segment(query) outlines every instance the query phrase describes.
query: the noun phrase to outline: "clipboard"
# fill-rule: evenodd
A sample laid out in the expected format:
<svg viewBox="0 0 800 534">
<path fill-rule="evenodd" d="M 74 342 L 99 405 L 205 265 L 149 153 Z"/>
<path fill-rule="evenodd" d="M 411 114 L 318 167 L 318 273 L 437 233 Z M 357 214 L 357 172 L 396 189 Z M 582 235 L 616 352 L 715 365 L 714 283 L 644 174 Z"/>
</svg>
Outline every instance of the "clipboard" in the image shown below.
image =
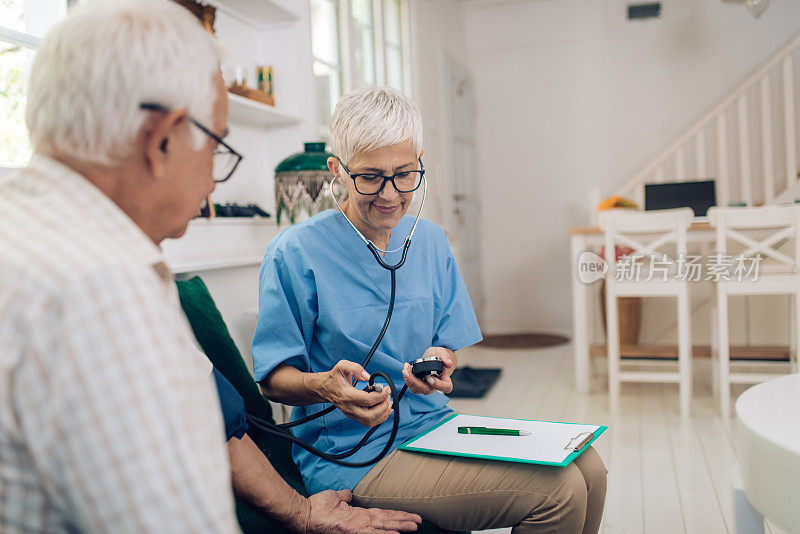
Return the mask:
<svg viewBox="0 0 800 534">
<path fill-rule="evenodd" d="M 398 448 L 402 450 L 453 456 L 564 467 L 570 463 L 592 444 L 609 427 L 602 425 L 590 425 L 560 422 L 502 418 L 457 414 L 452 414 L 434 426 L 404 442 Z M 512 428 L 531 432 L 531 436 L 508 436 L 461 434 L 457 432 L 457 426 L 482 426 L 498 428 Z"/>
</svg>

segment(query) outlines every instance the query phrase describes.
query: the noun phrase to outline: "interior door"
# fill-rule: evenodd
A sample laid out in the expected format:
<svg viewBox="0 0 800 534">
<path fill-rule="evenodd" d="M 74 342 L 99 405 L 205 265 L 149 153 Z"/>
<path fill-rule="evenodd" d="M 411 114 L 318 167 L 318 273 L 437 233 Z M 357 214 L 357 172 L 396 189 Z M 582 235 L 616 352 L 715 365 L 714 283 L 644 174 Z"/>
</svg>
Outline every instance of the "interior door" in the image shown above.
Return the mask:
<svg viewBox="0 0 800 534">
<path fill-rule="evenodd" d="M 480 210 L 476 179 L 477 164 L 475 126 L 476 107 L 473 82 L 469 71 L 443 52 L 440 57 L 443 84 L 441 103 L 445 162 L 444 166 L 449 190 L 445 202 L 447 232 L 479 321 L 481 320 L 484 300 L 481 259 Z"/>
</svg>

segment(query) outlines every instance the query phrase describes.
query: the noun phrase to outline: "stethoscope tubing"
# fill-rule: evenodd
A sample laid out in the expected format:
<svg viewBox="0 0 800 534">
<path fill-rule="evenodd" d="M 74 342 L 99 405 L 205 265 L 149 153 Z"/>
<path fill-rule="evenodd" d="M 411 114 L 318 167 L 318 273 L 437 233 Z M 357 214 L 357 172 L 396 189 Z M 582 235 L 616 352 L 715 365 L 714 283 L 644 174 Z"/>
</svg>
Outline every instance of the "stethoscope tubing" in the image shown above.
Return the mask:
<svg viewBox="0 0 800 534">
<path fill-rule="evenodd" d="M 410 241 L 407 241 L 400 262 L 393 266 L 389 266 L 382 262 L 379 263 L 391 272 L 391 287 L 389 305 L 385 321 L 381 330 L 370 349 L 362 364 L 362 368 L 365 368 L 373 356 L 381 342 L 388 328 L 392 315 L 395 302 L 396 288 L 396 270 L 400 268 L 405 261 L 406 256 Z M 336 407 L 332 404 L 331 406 L 300 419 L 279 425 L 279 427 L 286 429 L 295 427 L 313 420 L 333 411 Z M 375 251 L 375 247 L 371 245 L 370 249 L 377 258 L 381 256 Z M 358 380 L 352 379 L 352 384 L 354 387 Z"/>
<path fill-rule="evenodd" d="M 276 425 L 247 413 L 247 420 L 261 431 L 279 438 L 289 440 L 309 452 L 319 457 L 336 464 L 349 467 L 364 467 L 378 462 L 388 453 L 396 438 L 399 427 L 399 403 L 407 390 L 406 384 L 398 394 L 395 384 L 387 374 L 381 371 L 377 371 L 371 374 L 368 382 L 370 386 L 374 384 L 375 377 L 379 376 L 384 378 L 389 386 L 393 400 L 393 423 L 389 438 L 383 450 L 374 458 L 366 461 L 358 462 L 346 462 L 342 460 L 353 455 L 363 447 L 371 436 L 375 433 L 382 423 L 371 428 L 353 448 L 338 454 L 332 454 L 319 450 L 288 432 L 288 429 L 318 418 L 334 410 L 334 405 L 304 418 L 281 425 Z M 362 368 L 366 366 L 377 349 L 385 334 L 392 316 L 396 293 L 396 271 L 405 260 L 405 252 L 401 261 L 390 269 L 391 277 L 391 286 L 390 301 L 386 319 L 379 335 L 363 363 Z M 358 381 L 353 378 L 353 386 Z"/>
<path fill-rule="evenodd" d="M 372 427 L 353 448 L 338 454 L 331 454 L 320 450 L 292 435 L 288 429 L 304 424 L 330 413 L 335 409 L 333 405 L 301 419 L 278 425 L 269 422 L 254 416 L 247 414 L 248 421 L 261 431 L 279 438 L 288 440 L 314 455 L 336 464 L 349 467 L 365 467 L 378 462 L 388 453 L 395 441 L 399 427 L 399 403 L 407 390 L 407 383 L 398 394 L 395 384 L 387 374 L 381 371 L 376 371 L 370 375 L 368 383 L 372 386 L 377 375 L 385 379 L 389 387 L 393 401 L 393 423 L 389 438 L 382 451 L 374 459 L 358 462 L 347 462 L 342 459 L 353 455 L 361 449 L 382 424 Z M 333 193 L 332 184 L 339 176 L 335 176 L 329 184 L 330 194 L 343 216 L 356 233 L 365 243 L 379 264 L 391 273 L 391 289 L 389 305 L 383 326 L 362 364 L 365 369 L 384 337 L 392 317 L 396 294 L 396 271 L 405 263 L 411 242 L 424 206 L 427 190 L 427 180 L 423 175 L 423 197 L 413 225 L 402 246 L 392 251 L 380 249 L 367 239 L 349 219 Z M 396 252 L 402 249 L 401 258 L 393 265 L 389 265 L 381 255 Z M 354 378 L 352 382 L 353 387 L 358 381 Z"/>
<path fill-rule="evenodd" d="M 357 462 L 346 462 L 341 459 L 351 456 L 361 449 L 368 439 L 377 429 L 380 425 L 371 428 L 354 448 L 341 454 L 333 455 L 320 450 L 264 420 L 253 416 L 247 416 L 251 423 L 259 429 L 269 434 L 282 439 L 286 439 L 313 454 L 335 464 L 350 467 L 365 467 L 378 462 L 388 453 L 394 443 L 399 427 L 399 401 L 406 388 L 405 386 L 402 393 L 398 394 L 395 385 L 389 376 L 381 371 L 376 371 L 371 376 L 369 381 L 371 385 L 377 375 L 384 378 L 390 387 L 394 410 L 392 431 L 389 439 L 381 452 L 373 458 L 365 461 Z"/>
</svg>

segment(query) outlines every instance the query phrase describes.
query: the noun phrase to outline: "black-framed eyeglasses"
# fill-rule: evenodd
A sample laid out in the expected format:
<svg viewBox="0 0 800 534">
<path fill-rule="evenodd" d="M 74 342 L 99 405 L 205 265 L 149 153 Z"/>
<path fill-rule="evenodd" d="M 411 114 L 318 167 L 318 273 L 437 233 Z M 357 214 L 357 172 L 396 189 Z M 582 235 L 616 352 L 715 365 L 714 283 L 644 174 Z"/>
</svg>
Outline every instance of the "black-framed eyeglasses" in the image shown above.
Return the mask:
<svg viewBox="0 0 800 534">
<path fill-rule="evenodd" d="M 241 154 L 208 128 L 192 117 L 188 116 L 189 121 L 215 141 L 218 144 L 213 153 L 213 178 L 215 183 L 221 183 L 227 181 L 233 174 L 243 158 Z M 162 112 L 167 112 L 172 111 L 168 108 L 157 103 L 144 102 L 146 103 L 140 103 L 139 107 L 144 110 Z"/>
<path fill-rule="evenodd" d="M 420 187 L 425 173 L 425 169 L 420 157 L 418 161 L 420 165 L 420 170 L 415 170 L 403 171 L 390 176 L 372 173 L 360 173 L 352 174 L 337 155 L 337 160 L 354 182 L 355 188 L 358 193 L 364 195 L 376 195 L 380 193 L 384 187 L 387 181 L 391 182 L 394 188 L 400 193 L 409 193 L 414 191 Z"/>
</svg>

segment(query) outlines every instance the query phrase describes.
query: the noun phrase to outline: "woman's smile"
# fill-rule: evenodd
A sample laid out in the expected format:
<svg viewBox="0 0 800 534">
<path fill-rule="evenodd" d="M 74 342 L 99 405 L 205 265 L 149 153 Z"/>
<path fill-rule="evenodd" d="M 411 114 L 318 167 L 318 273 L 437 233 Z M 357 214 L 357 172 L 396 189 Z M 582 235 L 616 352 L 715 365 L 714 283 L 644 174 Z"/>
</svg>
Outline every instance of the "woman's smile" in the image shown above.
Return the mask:
<svg viewBox="0 0 800 534">
<path fill-rule="evenodd" d="M 399 209 L 400 205 L 399 204 L 391 206 L 386 206 L 375 204 L 374 202 L 370 204 L 380 213 L 387 215 L 395 213 Z"/>
</svg>

